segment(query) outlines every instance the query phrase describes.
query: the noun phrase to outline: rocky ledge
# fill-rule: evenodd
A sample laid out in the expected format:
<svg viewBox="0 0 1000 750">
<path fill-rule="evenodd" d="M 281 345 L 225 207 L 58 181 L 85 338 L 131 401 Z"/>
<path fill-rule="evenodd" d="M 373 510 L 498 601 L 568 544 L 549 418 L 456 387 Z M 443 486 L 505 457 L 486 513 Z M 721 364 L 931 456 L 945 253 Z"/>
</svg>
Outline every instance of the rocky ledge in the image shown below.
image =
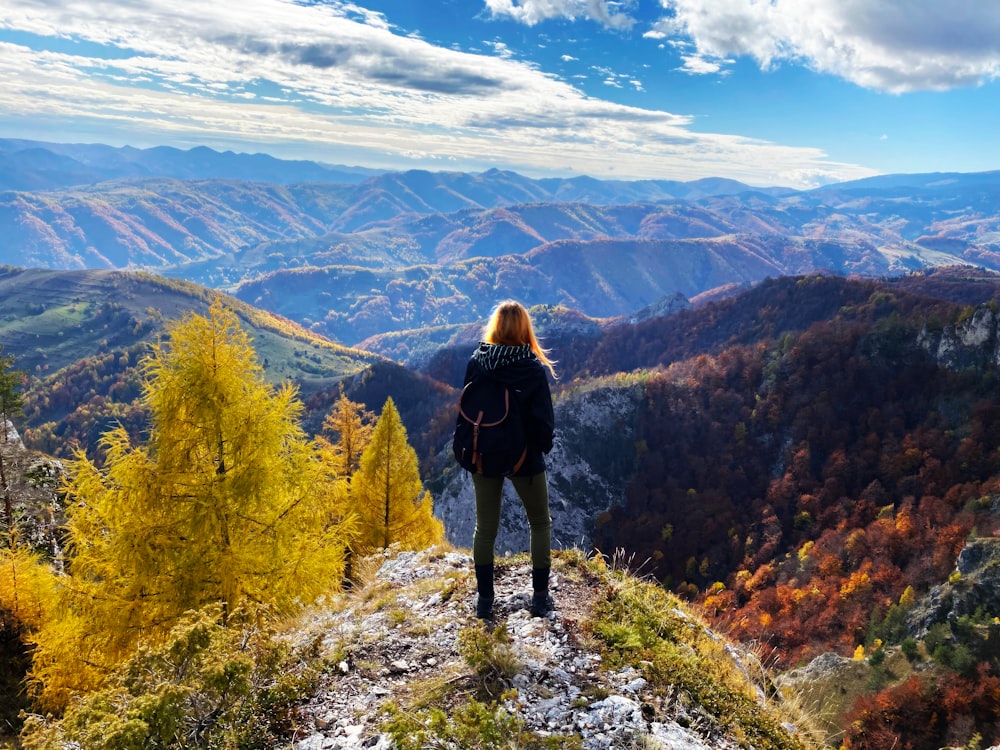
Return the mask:
<svg viewBox="0 0 1000 750">
<path fill-rule="evenodd" d="M 529 615 L 530 564 L 523 555 L 498 561 L 495 621 L 487 627 L 474 618 L 475 587 L 470 556 L 450 549 L 418 552 L 389 552 L 373 561 L 369 582 L 344 596 L 340 605 L 315 610 L 307 628 L 295 631 L 299 645 L 316 638 L 332 666 L 317 693 L 301 709 L 294 747 L 301 750 L 398 747 L 398 737 L 385 727 L 390 715 L 416 717 L 418 727 L 430 725 L 429 709 L 451 717 L 475 700 L 489 706 L 491 716 L 529 734 L 539 747 L 616 748 L 669 748 L 673 750 L 724 750 L 760 747 L 811 747 L 794 727 L 773 722 L 784 739 L 753 745 L 745 728 L 706 709 L 680 686 L 649 683 L 648 663 L 610 663 L 591 627 L 595 602 L 611 596 L 611 580 L 593 572 L 604 567 L 585 560 L 582 553 L 559 553 L 554 561 L 552 586 L 556 609 L 545 619 Z M 677 602 L 668 614 L 674 625 L 715 643 L 719 657 L 730 661 L 732 673 L 746 685 L 743 698 L 756 705 L 751 712 L 775 712 L 774 701 L 751 679 L 759 664 L 711 631 Z M 417 746 L 460 747 L 439 736 L 432 745 Z M 491 652 L 476 661 L 476 643 Z M 689 643 L 677 642 L 678 649 L 691 649 Z"/>
</svg>

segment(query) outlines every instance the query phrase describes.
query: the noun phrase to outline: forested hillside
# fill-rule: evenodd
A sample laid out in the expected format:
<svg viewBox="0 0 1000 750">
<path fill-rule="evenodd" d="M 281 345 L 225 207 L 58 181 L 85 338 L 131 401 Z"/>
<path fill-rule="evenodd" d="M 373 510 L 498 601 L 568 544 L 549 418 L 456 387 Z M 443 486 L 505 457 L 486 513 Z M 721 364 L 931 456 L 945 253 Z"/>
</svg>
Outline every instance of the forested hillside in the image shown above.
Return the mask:
<svg viewBox="0 0 1000 750">
<path fill-rule="evenodd" d="M 906 648 L 905 671 L 894 661 L 856 690 L 871 696 L 852 713 L 851 747 L 884 748 L 894 740 L 936 750 L 960 722 L 969 722 L 985 737 L 993 737 L 998 716 L 984 685 L 1000 685 L 1000 665 L 987 633 L 1000 603 L 986 594 L 988 580 L 943 595 L 937 588 L 954 578 L 959 553 L 1000 531 L 1000 407 L 996 402 L 1000 341 L 996 274 L 953 269 L 892 280 L 866 281 L 817 276 L 768 280 L 741 295 L 646 321 L 592 329 L 582 338 L 554 328 L 546 331 L 561 373 L 556 406 L 558 432 L 550 470 L 555 535 L 569 545 L 581 537 L 581 518 L 590 520 L 588 541 L 601 550 L 625 549 L 637 571 L 654 577 L 668 588 L 701 604 L 718 627 L 760 646 L 782 668 L 798 667 L 829 651 L 850 659 L 860 646 L 879 661 Z M 452 475 L 440 486 L 438 506 L 463 541 L 471 532 L 460 512 L 472 499 L 462 477 Z M 505 542 L 517 549 L 522 534 L 514 508 Z M 965 696 L 949 717 L 929 718 L 936 705 Z M 845 715 L 830 720 L 842 728 L 851 725 Z M 913 672 L 917 684 L 897 688 Z M 599 404 L 615 404 L 615 415 L 606 412 Z M 454 360 L 441 354 L 437 367 Z M 922 734 L 912 733 L 918 715 Z"/>
<path fill-rule="evenodd" d="M 1000 525 L 1000 425 L 997 306 L 992 299 L 977 308 L 918 297 L 902 287 L 921 288 L 917 278 L 899 286 L 813 277 L 770 281 L 742 298 L 607 333 L 588 364 L 590 372 L 641 368 L 645 401 L 637 415 L 635 464 L 621 501 L 597 519 L 594 540 L 599 549 L 625 548 L 666 586 L 701 602 L 716 623 L 741 639 L 764 642 L 775 662 L 792 667 L 829 650 L 848 656 L 861 645 L 882 659 L 889 647 L 904 647 L 914 663 L 929 658 L 945 673 L 927 671 L 904 689 L 894 687 L 853 714 L 852 747 L 882 747 L 893 738 L 916 747 L 937 748 L 960 715 L 991 738 L 998 717 L 989 691 L 1000 684 L 1000 662 L 989 641 L 996 604 L 981 599 L 965 608 L 961 619 L 940 609 L 918 617 L 919 602 L 952 576 L 960 552 L 971 540 L 994 537 Z M 949 717 L 931 718 L 935 705 L 963 697 Z M 995 296 L 995 280 L 972 279 L 972 285 Z M 875 685 L 895 685 L 891 671 Z"/>
<path fill-rule="evenodd" d="M 213 300 L 221 296 L 252 331 L 254 345 L 271 382 L 293 381 L 306 393 L 332 388 L 345 377 L 360 372 L 381 358 L 369 353 L 340 346 L 292 322 L 194 284 L 139 272 L 99 271 L 59 272 L 0 267 L 0 345 L 31 378 L 25 394 L 26 439 L 38 448 L 55 455 L 68 455 L 76 444 L 94 450 L 103 431 L 119 421 L 138 433 L 145 417 L 134 404 L 141 391 L 138 365 L 164 330 L 166 324 L 190 311 L 206 311 Z"/>
</svg>

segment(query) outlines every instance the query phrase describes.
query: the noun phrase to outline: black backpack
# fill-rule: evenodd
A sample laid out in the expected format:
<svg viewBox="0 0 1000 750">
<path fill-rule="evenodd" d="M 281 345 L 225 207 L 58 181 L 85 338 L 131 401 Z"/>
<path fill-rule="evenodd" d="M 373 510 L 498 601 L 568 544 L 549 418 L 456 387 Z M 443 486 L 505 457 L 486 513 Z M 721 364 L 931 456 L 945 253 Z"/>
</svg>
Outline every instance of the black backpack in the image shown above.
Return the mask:
<svg viewBox="0 0 1000 750">
<path fill-rule="evenodd" d="M 513 391 L 501 382 L 481 375 L 469 382 L 464 388 L 460 397 L 453 441 L 453 452 L 458 463 L 468 471 L 488 477 L 506 476 L 515 473 L 523 464 L 527 455 L 527 443 L 519 404 Z"/>
</svg>

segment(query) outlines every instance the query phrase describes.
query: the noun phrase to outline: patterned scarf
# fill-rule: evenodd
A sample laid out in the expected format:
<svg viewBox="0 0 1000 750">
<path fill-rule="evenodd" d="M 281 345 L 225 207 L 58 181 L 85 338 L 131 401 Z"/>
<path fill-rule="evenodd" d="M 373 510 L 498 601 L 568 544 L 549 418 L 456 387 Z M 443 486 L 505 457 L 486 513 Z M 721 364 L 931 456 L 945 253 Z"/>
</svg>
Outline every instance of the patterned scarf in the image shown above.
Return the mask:
<svg viewBox="0 0 1000 750">
<path fill-rule="evenodd" d="M 536 358 L 529 345 L 513 346 L 481 342 L 478 349 L 473 353 L 473 359 L 485 370 L 489 372 L 508 366 L 522 360 Z"/>
</svg>

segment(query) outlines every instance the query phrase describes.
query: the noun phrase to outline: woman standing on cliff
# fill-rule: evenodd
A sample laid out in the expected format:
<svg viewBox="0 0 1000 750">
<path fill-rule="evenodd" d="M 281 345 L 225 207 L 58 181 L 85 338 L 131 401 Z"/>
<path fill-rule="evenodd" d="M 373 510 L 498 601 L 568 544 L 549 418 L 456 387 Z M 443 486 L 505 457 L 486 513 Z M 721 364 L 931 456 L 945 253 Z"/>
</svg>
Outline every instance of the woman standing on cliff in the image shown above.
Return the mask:
<svg viewBox="0 0 1000 750">
<path fill-rule="evenodd" d="M 504 301 L 495 308 L 483 331 L 483 339 L 469 360 L 463 386 L 480 377 L 489 377 L 506 385 L 515 395 L 524 427 L 528 453 L 521 466 L 509 476 L 487 477 L 478 472 L 472 475 L 476 500 L 476 523 L 473 541 L 473 554 L 478 594 L 476 612 L 477 618 L 491 618 L 494 599 L 494 547 L 499 528 L 503 484 L 506 477 L 510 480 L 524 507 L 530 527 L 530 551 L 532 566 L 532 596 L 530 610 L 533 616 L 546 616 L 554 606 L 548 590 L 551 561 L 551 525 L 544 455 L 552 449 L 554 429 L 554 414 L 546 370 L 555 379 L 554 364 L 536 339 L 529 313 L 516 301 Z"/>
</svg>

